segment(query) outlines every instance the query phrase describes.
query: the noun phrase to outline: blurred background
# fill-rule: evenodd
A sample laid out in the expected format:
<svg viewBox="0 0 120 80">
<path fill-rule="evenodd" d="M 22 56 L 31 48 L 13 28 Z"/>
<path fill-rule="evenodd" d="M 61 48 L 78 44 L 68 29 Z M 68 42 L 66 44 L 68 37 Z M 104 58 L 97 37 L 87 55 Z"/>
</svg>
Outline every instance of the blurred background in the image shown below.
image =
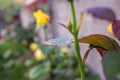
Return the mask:
<svg viewBox="0 0 120 80">
<path fill-rule="evenodd" d="M 74 47 L 72 44 L 67 46 L 57 47 L 47 46 L 41 43 L 53 38 L 72 38 L 72 37 L 68 31 L 60 25 L 59 26 L 58 22 L 65 24 L 69 23 L 68 22 L 71 18 L 71 14 L 68 1 L 66 0 L 0 0 L 0 79 L 5 80 L 79 80 L 79 74 L 78 65 L 75 54 Z M 111 36 L 107 31 L 107 27 L 110 22 L 108 22 L 104 20 L 97 19 L 87 13 L 85 13 L 83 22 L 79 35 L 80 38 L 90 34 L 97 33 L 104 34 L 111 37 Z M 87 0 L 74 0 L 77 16 L 77 20 L 79 20 L 80 12 L 81 12 L 88 8 L 102 6 L 108 7 L 112 9 L 116 14 L 117 18 L 119 18 L 120 17 L 120 13 L 119 9 L 120 1 L 118 0 L 91 0 L 93 1 Z M 96 50 L 92 50 L 91 53 L 86 62 L 85 69 L 88 80 L 106 80 L 104 76 L 103 71 L 101 65 L 101 57 L 94 53 L 97 53 Z M 33 15 L 34 11 L 36 10 L 39 9 L 43 11 L 49 15 L 50 17 L 50 21 L 47 25 L 41 26 L 36 26 L 35 21 L 35 19 Z M 81 50 L 82 56 L 88 48 L 88 45 L 84 44 L 80 44 L 81 46 Z"/>
</svg>

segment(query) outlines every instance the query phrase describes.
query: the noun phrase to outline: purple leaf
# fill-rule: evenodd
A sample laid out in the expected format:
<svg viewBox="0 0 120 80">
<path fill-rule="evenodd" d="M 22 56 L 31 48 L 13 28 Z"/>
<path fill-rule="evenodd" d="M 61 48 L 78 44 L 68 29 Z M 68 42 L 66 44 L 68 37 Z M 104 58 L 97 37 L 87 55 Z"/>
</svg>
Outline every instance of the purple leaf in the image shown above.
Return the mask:
<svg viewBox="0 0 120 80">
<path fill-rule="evenodd" d="M 115 37 L 119 40 L 120 40 L 120 20 L 117 20 L 113 22 L 112 25 L 113 33 Z"/>
<path fill-rule="evenodd" d="M 100 19 L 104 19 L 109 21 L 113 21 L 117 19 L 116 18 L 115 14 L 113 10 L 107 7 L 96 7 L 92 8 L 88 8 L 86 11 L 91 14 L 95 17 Z"/>
</svg>

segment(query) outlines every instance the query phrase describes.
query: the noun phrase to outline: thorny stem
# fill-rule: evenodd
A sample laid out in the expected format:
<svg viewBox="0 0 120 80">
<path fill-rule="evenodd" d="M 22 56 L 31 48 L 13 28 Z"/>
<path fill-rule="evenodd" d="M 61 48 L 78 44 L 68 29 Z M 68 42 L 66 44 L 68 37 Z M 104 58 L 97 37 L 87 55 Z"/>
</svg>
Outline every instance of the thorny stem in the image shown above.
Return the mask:
<svg viewBox="0 0 120 80">
<path fill-rule="evenodd" d="M 73 27 L 74 31 L 74 35 L 73 33 L 74 41 L 74 45 L 76 50 L 77 60 L 79 65 L 80 73 L 81 80 L 86 80 L 85 74 L 85 70 L 84 65 L 82 61 L 82 58 L 80 54 L 80 49 L 78 39 L 77 26 L 76 17 L 74 5 L 73 0 L 69 0 L 70 5 L 71 9 L 73 22 L 73 25 L 74 29 Z"/>
</svg>

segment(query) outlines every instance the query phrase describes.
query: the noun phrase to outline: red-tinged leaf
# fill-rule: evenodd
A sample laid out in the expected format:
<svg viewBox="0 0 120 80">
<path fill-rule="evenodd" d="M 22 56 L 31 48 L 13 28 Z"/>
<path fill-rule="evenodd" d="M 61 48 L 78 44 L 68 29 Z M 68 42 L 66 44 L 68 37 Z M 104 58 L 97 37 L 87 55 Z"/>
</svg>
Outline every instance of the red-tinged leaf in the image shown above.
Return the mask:
<svg viewBox="0 0 120 80">
<path fill-rule="evenodd" d="M 120 20 L 117 20 L 113 22 L 112 25 L 113 34 L 119 41 L 120 39 Z"/>
<path fill-rule="evenodd" d="M 88 8 L 86 11 L 91 14 L 95 17 L 100 19 L 104 19 L 109 21 L 113 21 L 117 19 L 116 18 L 115 14 L 113 10 L 107 7 L 96 7 L 92 8 Z"/>
<path fill-rule="evenodd" d="M 109 51 L 101 47 L 92 45 L 90 43 L 90 48 L 95 48 L 98 52 L 101 57 L 102 57 L 107 53 L 105 52 Z"/>
<path fill-rule="evenodd" d="M 88 50 L 86 52 L 83 58 L 83 63 L 85 63 L 87 58 L 88 58 L 88 56 L 90 52 L 90 49 L 91 51 L 94 47 L 96 49 L 101 57 L 103 57 L 107 51 L 108 50 L 106 50 L 102 48 L 91 45 L 90 45 Z"/>
<path fill-rule="evenodd" d="M 96 49 L 101 56 L 102 57 L 106 54 L 107 50 L 100 48 L 96 48 Z"/>
<path fill-rule="evenodd" d="M 86 52 L 83 58 L 83 63 L 87 62 L 86 61 L 86 59 L 87 59 L 91 49 L 92 49 L 94 48 L 89 48 Z"/>
<path fill-rule="evenodd" d="M 46 0 L 41 0 L 41 3 L 46 3 Z"/>
<path fill-rule="evenodd" d="M 110 50 L 115 49 L 114 46 L 113 42 L 110 40 L 112 39 L 104 35 L 98 34 L 93 34 L 88 36 L 87 36 L 80 39 L 78 41 L 82 43 L 87 43 L 97 47 L 100 47 L 104 49 Z"/>
<path fill-rule="evenodd" d="M 3 38 L 2 34 L 1 36 L 0 34 L 0 40 L 4 39 Z"/>
<path fill-rule="evenodd" d="M 59 22 L 57 22 L 57 23 L 59 24 L 63 27 L 67 29 L 69 28 L 64 24 Z"/>
<path fill-rule="evenodd" d="M 20 19 L 20 15 L 19 14 L 15 14 L 14 16 L 13 14 L 13 21 L 19 20 Z"/>
<path fill-rule="evenodd" d="M 37 7 L 38 5 L 37 1 L 36 1 L 32 3 L 27 6 L 28 9 L 31 10 Z"/>
<path fill-rule="evenodd" d="M 88 58 L 88 54 L 89 55 L 91 50 L 95 48 L 98 52 L 101 57 L 102 57 L 106 54 L 107 50 L 100 47 L 94 46 L 90 44 L 89 47 L 89 48 L 86 52 L 83 58 L 83 63 L 85 63 L 87 58 Z"/>
<path fill-rule="evenodd" d="M 18 58 L 20 61 L 24 61 L 25 60 L 25 56 L 23 55 L 22 55 Z"/>
</svg>

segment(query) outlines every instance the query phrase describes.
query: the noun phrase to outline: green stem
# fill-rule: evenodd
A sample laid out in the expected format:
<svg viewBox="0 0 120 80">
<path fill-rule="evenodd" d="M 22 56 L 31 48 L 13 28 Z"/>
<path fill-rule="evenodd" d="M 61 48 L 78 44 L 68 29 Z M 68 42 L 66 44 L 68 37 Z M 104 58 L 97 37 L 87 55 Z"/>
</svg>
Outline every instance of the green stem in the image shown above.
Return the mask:
<svg viewBox="0 0 120 80">
<path fill-rule="evenodd" d="M 73 33 L 74 40 L 74 44 L 76 51 L 77 59 L 79 66 L 80 72 L 81 80 L 86 80 L 85 73 L 84 65 L 82 61 L 82 59 L 80 53 L 80 49 L 78 39 L 77 26 L 76 17 L 74 5 L 73 0 L 69 0 L 71 8 L 72 16 L 73 21 L 73 25 L 74 29 L 73 27 L 74 31 L 74 35 Z"/>
<path fill-rule="evenodd" d="M 72 20 L 73 24 L 74 28 L 73 27 L 74 31 L 74 35 L 75 34 L 77 26 L 76 16 L 75 12 L 74 3 L 73 5 L 73 0 L 69 0 L 72 13 L 72 17 L 73 21 Z"/>
<path fill-rule="evenodd" d="M 80 49 L 79 45 L 78 38 L 77 36 L 74 36 L 74 43 L 76 51 L 77 56 L 77 60 L 79 65 L 80 72 L 81 80 L 86 80 L 85 76 L 85 72 L 84 65 L 82 61 L 82 59 L 80 53 Z"/>
</svg>

